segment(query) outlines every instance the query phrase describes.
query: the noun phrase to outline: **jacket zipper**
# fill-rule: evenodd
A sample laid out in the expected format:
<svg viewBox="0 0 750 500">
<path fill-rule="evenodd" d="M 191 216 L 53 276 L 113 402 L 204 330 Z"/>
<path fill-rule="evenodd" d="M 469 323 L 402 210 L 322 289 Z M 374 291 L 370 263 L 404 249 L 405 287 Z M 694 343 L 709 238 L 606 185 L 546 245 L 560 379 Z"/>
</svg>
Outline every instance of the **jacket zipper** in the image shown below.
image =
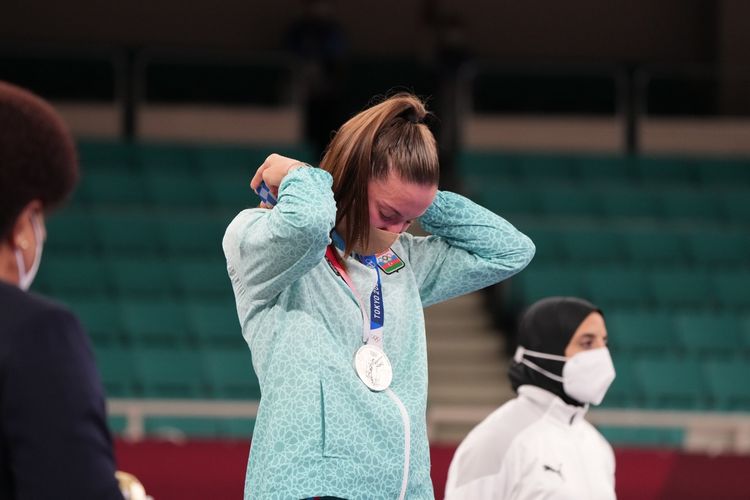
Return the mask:
<svg viewBox="0 0 750 500">
<path fill-rule="evenodd" d="M 405 498 L 408 482 L 410 459 L 410 420 L 404 404 L 394 392 L 389 388 L 384 391 L 397 406 L 401 415 L 404 431 L 404 465 L 402 482 L 399 500 L 404 500 Z"/>
</svg>

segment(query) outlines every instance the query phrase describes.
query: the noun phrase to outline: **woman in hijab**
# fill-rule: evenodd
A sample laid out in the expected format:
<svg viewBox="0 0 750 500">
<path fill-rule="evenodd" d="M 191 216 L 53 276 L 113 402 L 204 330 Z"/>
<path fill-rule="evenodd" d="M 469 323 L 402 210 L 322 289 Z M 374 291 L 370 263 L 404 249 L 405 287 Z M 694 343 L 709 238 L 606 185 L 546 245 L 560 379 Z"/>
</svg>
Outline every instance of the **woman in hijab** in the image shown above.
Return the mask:
<svg viewBox="0 0 750 500">
<path fill-rule="evenodd" d="M 615 460 L 612 448 L 595 428 L 583 418 L 589 405 L 599 405 L 616 374 L 607 346 L 607 332 L 602 312 L 594 305 L 584 300 L 571 297 L 553 297 L 536 302 L 524 314 L 519 329 L 519 345 L 510 368 L 510 382 L 519 396 L 503 405 L 472 430 L 458 448 L 450 466 L 446 488 L 446 500 L 518 499 L 541 498 L 595 500 L 615 498 L 614 485 Z"/>
</svg>

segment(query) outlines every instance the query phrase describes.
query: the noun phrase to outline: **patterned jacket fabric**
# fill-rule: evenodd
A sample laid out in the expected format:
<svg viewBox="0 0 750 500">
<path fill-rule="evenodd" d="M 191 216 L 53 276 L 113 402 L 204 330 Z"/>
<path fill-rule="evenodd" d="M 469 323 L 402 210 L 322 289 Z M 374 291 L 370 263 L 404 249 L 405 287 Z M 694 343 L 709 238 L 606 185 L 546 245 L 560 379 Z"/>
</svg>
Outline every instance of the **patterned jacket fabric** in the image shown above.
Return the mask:
<svg viewBox="0 0 750 500">
<path fill-rule="evenodd" d="M 246 476 L 245 499 L 296 499 L 329 495 L 349 499 L 433 499 L 426 428 L 427 366 L 423 307 L 491 285 L 517 273 L 529 263 L 535 251 L 533 243 L 504 219 L 457 194 L 439 191 L 419 223 L 432 235 L 420 238 L 404 232 L 391 248 L 406 265 L 392 274 L 381 273 L 384 316 L 384 349 L 393 367 L 393 382 L 385 392 L 371 392 L 359 379 L 352 365 L 356 350 L 363 345 L 363 317 L 354 294 L 324 258 L 336 217 L 331 175 L 318 168 L 300 168 L 289 173 L 281 182 L 277 205 L 272 209 L 249 209 L 239 213 L 226 230 L 223 245 L 243 335 L 251 351 L 254 369 L 260 381 L 261 397 Z M 377 280 L 377 273 L 352 256 L 346 259 L 347 270 L 363 303 L 369 305 L 369 295 Z"/>
</svg>

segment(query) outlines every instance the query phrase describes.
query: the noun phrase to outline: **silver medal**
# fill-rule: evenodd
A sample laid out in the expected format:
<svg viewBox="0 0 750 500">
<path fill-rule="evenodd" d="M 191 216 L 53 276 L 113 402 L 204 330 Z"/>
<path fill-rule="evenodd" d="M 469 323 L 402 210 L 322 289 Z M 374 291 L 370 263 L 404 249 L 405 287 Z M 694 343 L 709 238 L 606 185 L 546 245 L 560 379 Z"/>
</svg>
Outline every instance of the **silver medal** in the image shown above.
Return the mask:
<svg viewBox="0 0 750 500">
<path fill-rule="evenodd" d="M 391 383 L 393 374 L 392 367 L 388 358 L 384 352 L 379 348 L 373 345 L 364 345 L 359 349 L 355 355 L 354 363 L 357 374 L 362 381 L 370 390 L 378 392 L 387 389 Z"/>
</svg>

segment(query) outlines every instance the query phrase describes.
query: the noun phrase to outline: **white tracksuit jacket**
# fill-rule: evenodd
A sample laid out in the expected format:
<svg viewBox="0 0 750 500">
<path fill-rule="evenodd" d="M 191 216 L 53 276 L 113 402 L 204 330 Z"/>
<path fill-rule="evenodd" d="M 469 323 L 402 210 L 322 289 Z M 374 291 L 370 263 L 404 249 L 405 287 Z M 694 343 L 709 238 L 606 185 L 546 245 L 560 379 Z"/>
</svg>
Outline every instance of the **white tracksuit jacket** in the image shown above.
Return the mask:
<svg viewBox="0 0 750 500">
<path fill-rule="evenodd" d="M 519 500 L 542 499 L 608 500 L 616 498 L 614 488 L 615 459 L 611 446 L 595 428 L 584 419 L 586 408 L 569 405 L 553 394 L 539 387 L 525 385 L 518 388 L 518 397 L 501 406 L 470 432 L 457 449 L 450 466 L 446 487 L 446 500 L 481 500 L 498 499 Z"/>
</svg>

